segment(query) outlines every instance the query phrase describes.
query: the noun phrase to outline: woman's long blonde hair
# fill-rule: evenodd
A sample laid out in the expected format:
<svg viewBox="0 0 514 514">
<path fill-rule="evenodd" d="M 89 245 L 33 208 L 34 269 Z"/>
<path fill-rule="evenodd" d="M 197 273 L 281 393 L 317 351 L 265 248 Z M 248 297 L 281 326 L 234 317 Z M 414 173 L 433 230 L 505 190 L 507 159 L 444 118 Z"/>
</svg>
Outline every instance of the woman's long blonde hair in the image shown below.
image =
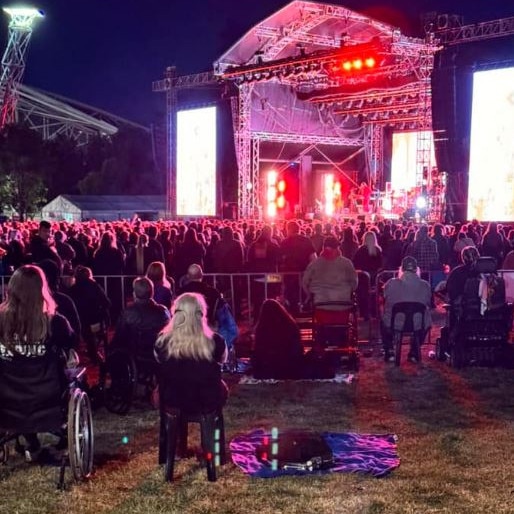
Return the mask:
<svg viewBox="0 0 514 514">
<path fill-rule="evenodd" d="M 170 288 L 172 286 L 166 276 L 165 268 L 164 264 L 160 261 L 154 261 L 148 265 L 146 273 L 146 277 L 152 281 L 154 285 L 161 284 L 166 287 Z"/>
<path fill-rule="evenodd" d="M 213 333 L 207 322 L 207 306 L 204 297 L 197 293 L 185 293 L 176 298 L 171 309 L 172 319 L 160 334 L 156 342 L 156 350 L 166 358 L 204 360 L 213 361 L 214 346 Z"/>
<path fill-rule="evenodd" d="M 365 233 L 363 237 L 363 246 L 367 246 L 366 247 L 370 256 L 375 256 L 381 249 L 379 245 L 378 245 L 376 233 L 371 230 Z"/>
<path fill-rule="evenodd" d="M 51 317 L 56 313 L 56 304 L 49 289 L 44 273 L 39 267 L 32 265 L 25 265 L 15 270 L 8 283 L 6 300 L 0 304 L 0 339 L 7 348 L 12 351 L 17 343 L 27 344 L 44 343 L 50 332 L 50 325 Z"/>
</svg>

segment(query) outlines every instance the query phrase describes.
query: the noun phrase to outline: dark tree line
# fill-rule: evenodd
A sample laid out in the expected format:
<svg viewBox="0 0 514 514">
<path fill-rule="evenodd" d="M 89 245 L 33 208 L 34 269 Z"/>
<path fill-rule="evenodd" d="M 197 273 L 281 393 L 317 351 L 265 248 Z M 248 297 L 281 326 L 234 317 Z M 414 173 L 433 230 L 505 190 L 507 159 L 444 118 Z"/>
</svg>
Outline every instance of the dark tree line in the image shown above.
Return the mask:
<svg viewBox="0 0 514 514">
<path fill-rule="evenodd" d="M 0 212 L 16 212 L 22 220 L 37 212 L 50 200 L 61 194 L 162 194 L 164 186 L 164 177 L 157 170 L 153 159 L 151 137 L 147 132 L 133 128 L 122 128 L 115 136 L 94 138 L 86 145 L 79 146 L 76 141 L 63 136 L 45 142 L 39 133 L 23 125 L 7 125 L 0 133 Z"/>
</svg>

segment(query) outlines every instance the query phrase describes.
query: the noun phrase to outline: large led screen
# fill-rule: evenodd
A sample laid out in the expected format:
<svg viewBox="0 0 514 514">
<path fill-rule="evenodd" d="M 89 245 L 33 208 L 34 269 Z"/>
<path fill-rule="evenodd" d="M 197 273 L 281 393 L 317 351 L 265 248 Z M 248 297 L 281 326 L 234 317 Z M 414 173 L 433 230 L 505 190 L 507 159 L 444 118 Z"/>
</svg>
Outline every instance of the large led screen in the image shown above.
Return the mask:
<svg viewBox="0 0 514 514">
<path fill-rule="evenodd" d="M 216 216 L 216 169 L 217 165 L 216 144 L 216 106 L 210 107 L 178 111 L 177 116 L 177 170 L 176 181 L 177 215 L 182 216 Z"/>
<path fill-rule="evenodd" d="M 408 190 L 416 186 L 417 162 L 418 134 L 421 140 L 422 137 L 423 142 L 427 141 L 430 145 L 430 161 L 428 164 L 429 170 L 435 165 L 435 161 L 433 139 L 431 132 L 397 132 L 393 134 L 392 152 L 391 173 L 391 186 L 393 190 Z"/>
<path fill-rule="evenodd" d="M 467 218 L 483 221 L 514 221 L 514 68 L 499 69 L 475 72 L 473 78 L 472 120 L 471 127 Z"/>
</svg>

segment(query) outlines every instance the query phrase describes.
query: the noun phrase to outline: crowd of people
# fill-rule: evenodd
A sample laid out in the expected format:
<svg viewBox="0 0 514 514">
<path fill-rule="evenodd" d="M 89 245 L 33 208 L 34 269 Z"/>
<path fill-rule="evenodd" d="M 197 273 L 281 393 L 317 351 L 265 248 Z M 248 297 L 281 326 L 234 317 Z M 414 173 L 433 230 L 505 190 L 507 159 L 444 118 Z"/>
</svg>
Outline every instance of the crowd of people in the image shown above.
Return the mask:
<svg viewBox="0 0 514 514">
<path fill-rule="evenodd" d="M 497 268 L 514 269 L 514 229 L 494 223 L 484 226 L 476 221 L 462 225 L 420 224 L 382 220 L 372 224 L 356 220 L 326 223 L 297 220 L 275 223 L 213 220 L 143 222 L 137 219 L 129 221 L 68 223 L 6 222 L 0 227 L 0 256 L 3 275 L 9 275 L 5 300 L 0 306 L 0 363 L 40 357 L 55 348 L 68 350 L 84 344 L 92 362 L 97 359 L 96 334 L 111 315 L 114 328 L 110 348 L 124 347 L 145 333 L 148 356 L 161 364 L 162 399 L 175 408 L 221 409 L 228 395 L 219 371 L 239 333 L 235 318 L 221 292 L 204 280 L 204 273 L 225 274 L 283 272 L 282 301 L 254 293 L 256 317 L 253 363 L 256 378 L 314 378 L 333 376 L 334 370 L 319 366 L 318 347 L 305 355 L 295 317 L 307 299 L 316 305 L 329 303 L 322 313 L 329 320 L 347 319 L 349 305 L 356 297 L 361 317 L 369 317 L 369 287 L 382 270 L 400 270 L 400 274 L 385 283 L 381 331 L 386 361 L 392 360 L 391 309 L 397 301 L 417 301 L 426 306 L 425 330 L 430 324 L 430 310 L 434 285 L 423 279 L 423 273 L 446 278 L 450 302 L 459 296 L 478 256 L 490 256 Z M 109 278 L 134 274 L 132 302 L 127 305 L 123 297 L 119 312 L 113 311 L 113 298 L 94 279 L 102 276 Z M 29 425 L 24 424 L 30 454 L 39 444 Z M 7 395 L 5 406 L 18 400 Z M 19 414 L 12 414 L 14 425 L 20 422 Z M 417 358 L 412 348 L 408 358 Z M 366 289 L 359 290 L 365 278 Z"/>
</svg>

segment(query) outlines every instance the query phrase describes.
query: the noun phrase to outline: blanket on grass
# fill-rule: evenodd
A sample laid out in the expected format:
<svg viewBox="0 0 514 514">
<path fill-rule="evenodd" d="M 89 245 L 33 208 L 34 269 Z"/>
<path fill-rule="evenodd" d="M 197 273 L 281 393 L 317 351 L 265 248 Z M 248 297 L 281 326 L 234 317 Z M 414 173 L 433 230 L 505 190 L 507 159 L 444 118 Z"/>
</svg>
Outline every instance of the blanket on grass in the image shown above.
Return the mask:
<svg viewBox="0 0 514 514">
<path fill-rule="evenodd" d="M 322 474 L 337 472 L 362 473 L 371 475 L 375 477 L 383 477 L 400 465 L 400 459 L 397 452 L 396 435 L 392 434 L 379 435 L 375 434 L 337 433 L 326 432 L 321 434 L 332 451 L 334 458 L 334 466 L 326 470 L 311 471 L 292 469 L 279 469 L 275 470 L 258 460 L 256 450 L 265 440 L 271 436 L 270 432 L 263 429 L 256 429 L 251 432 L 234 437 L 230 442 L 230 449 L 233 463 L 245 473 L 253 477 L 268 478 L 290 475 Z"/>
<path fill-rule="evenodd" d="M 334 378 L 330 379 L 311 379 L 293 380 L 296 381 L 316 382 L 339 383 L 344 383 L 349 384 L 353 382 L 355 375 L 351 374 L 336 374 Z M 286 381 L 285 380 L 271 379 L 257 379 L 249 375 L 242 375 L 240 379 L 239 384 L 246 385 L 251 385 L 264 383 L 267 384 L 273 384 Z"/>
</svg>

